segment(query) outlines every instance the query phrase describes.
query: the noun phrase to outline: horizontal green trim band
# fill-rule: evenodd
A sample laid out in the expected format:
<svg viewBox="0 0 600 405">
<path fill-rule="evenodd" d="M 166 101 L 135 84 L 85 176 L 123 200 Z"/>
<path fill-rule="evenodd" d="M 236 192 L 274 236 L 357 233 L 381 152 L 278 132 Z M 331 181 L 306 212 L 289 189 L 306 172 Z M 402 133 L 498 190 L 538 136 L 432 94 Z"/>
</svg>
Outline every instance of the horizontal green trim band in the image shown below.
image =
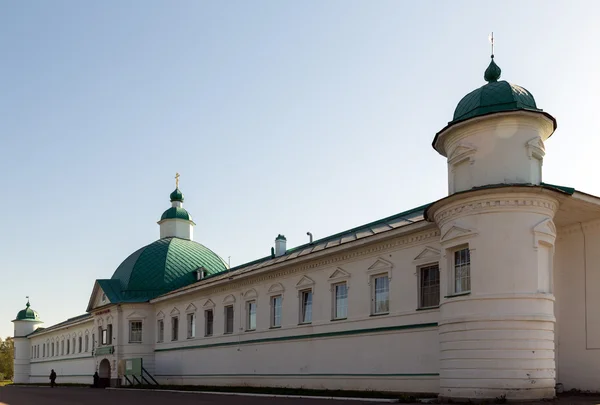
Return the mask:
<svg viewBox="0 0 600 405">
<path fill-rule="evenodd" d="M 360 329 L 341 331 L 309 334 L 290 336 L 286 336 L 248 340 L 217 343 L 169 348 L 159 349 L 155 349 L 155 352 L 198 349 L 216 347 L 231 346 L 235 346 L 247 344 L 252 344 L 274 342 L 281 341 L 300 340 L 331 337 L 338 336 L 346 336 L 370 333 L 378 333 L 392 331 L 406 330 L 437 327 L 439 323 L 435 322 L 434 323 L 412 324 L 395 326 L 364 329 Z"/>
<path fill-rule="evenodd" d="M 74 357 L 76 358 L 58 359 L 47 360 L 37 361 L 31 361 L 30 363 L 31 365 L 43 363 L 53 362 L 70 361 L 84 359 L 88 359 L 94 357 L 91 355 L 87 355 L 89 356 Z"/>
<path fill-rule="evenodd" d="M 371 374 L 328 373 L 308 373 L 304 374 L 191 374 L 179 375 L 155 374 L 154 377 L 173 377 L 177 378 L 188 377 L 327 377 L 331 376 L 336 377 L 439 377 L 439 373 L 393 373 Z"/>
</svg>

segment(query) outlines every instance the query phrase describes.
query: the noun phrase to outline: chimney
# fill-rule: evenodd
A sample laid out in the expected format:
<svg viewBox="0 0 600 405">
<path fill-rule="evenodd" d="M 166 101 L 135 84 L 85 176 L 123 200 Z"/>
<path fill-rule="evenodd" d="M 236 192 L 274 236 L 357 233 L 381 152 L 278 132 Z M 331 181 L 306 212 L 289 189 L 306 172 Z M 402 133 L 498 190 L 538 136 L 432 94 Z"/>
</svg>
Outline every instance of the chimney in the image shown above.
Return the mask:
<svg viewBox="0 0 600 405">
<path fill-rule="evenodd" d="M 284 235 L 279 234 L 275 240 L 275 256 L 278 257 L 284 255 L 286 252 L 286 239 Z"/>
</svg>

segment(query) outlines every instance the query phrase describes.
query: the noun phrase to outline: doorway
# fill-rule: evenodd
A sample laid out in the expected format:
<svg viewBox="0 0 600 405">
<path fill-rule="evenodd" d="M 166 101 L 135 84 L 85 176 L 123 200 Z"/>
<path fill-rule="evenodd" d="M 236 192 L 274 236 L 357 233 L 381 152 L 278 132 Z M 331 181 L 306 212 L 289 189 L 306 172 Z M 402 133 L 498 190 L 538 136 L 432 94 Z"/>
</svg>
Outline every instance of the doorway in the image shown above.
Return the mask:
<svg viewBox="0 0 600 405">
<path fill-rule="evenodd" d="M 103 388 L 106 387 L 110 386 L 111 368 L 110 363 L 108 359 L 104 359 L 100 362 L 99 367 L 99 386 Z"/>
</svg>

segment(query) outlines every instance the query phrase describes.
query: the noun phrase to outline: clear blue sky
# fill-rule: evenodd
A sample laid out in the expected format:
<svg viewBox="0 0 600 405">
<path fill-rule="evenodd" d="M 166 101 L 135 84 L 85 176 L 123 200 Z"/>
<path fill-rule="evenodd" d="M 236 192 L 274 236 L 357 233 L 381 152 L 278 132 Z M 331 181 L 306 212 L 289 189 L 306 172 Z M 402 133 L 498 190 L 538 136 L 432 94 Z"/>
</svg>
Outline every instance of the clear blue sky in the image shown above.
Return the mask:
<svg viewBox="0 0 600 405">
<path fill-rule="evenodd" d="M 446 194 L 446 161 L 429 146 L 435 133 L 451 119 L 454 108 L 463 95 L 484 84 L 482 76 L 489 61 L 488 32 L 496 32 L 496 60 L 503 70 L 503 78 L 530 89 L 540 107 L 557 117 L 558 130 L 548 143 L 543 179 L 600 196 L 596 152 L 600 144 L 598 106 L 600 59 L 596 44 L 600 34 L 600 2 L 509 1 L 505 2 L 322 1 L 132 1 L 73 2 L 3 2 L 0 18 L 0 210 L 3 214 L 0 236 L 0 336 L 13 334 L 11 321 L 30 294 L 32 305 L 49 325 L 84 312 L 96 278 L 108 278 L 131 252 L 159 238 L 157 219 L 169 205 L 168 196 L 174 187 L 174 173 L 179 171 L 187 208 L 197 224 L 194 238 L 236 265 L 267 255 L 278 232 L 286 235 L 290 247 L 307 242 L 306 230 L 319 238 L 441 198 Z"/>
</svg>

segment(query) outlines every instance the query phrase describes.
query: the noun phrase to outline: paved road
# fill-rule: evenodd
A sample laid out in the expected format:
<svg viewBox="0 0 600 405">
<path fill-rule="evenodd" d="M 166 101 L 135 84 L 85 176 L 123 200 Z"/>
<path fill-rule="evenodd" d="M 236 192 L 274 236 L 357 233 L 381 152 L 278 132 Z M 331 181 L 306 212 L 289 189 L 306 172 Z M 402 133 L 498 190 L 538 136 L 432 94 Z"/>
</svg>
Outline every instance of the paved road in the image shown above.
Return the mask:
<svg viewBox="0 0 600 405">
<path fill-rule="evenodd" d="M 194 393 L 182 393 L 118 390 L 107 390 L 84 388 L 60 387 L 53 389 L 46 387 L 5 386 L 0 388 L 0 405 L 118 405 L 122 404 L 131 405 L 141 404 L 146 405 L 170 404 L 185 405 L 191 404 L 198 405 L 328 405 L 353 405 L 374 404 L 373 402 L 315 399 L 302 399 L 255 397 L 223 395 L 217 395 Z"/>
</svg>

